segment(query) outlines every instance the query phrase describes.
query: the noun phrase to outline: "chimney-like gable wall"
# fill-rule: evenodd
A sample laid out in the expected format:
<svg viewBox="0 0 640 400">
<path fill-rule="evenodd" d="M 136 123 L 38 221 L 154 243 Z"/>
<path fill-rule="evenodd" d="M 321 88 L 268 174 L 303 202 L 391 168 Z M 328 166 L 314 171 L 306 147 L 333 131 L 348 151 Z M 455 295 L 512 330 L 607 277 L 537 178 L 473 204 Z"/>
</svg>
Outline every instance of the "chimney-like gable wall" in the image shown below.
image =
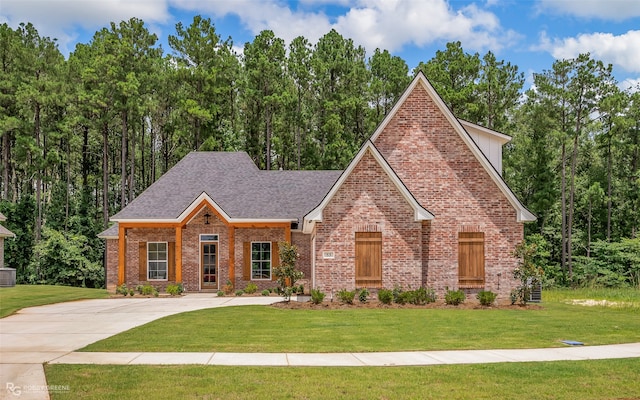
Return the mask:
<svg viewBox="0 0 640 400">
<path fill-rule="evenodd" d="M 442 293 L 445 287 L 458 288 L 458 232 L 465 230 L 478 230 L 485 233 L 485 289 L 500 293 L 502 298 L 508 295 L 514 284 L 512 272 L 517 260 L 511 256 L 515 246 L 523 237 L 523 224 L 516 221 L 516 211 L 421 84 L 417 84 L 393 117 L 376 138 L 374 144 L 405 184 L 420 204 L 434 215 L 435 219 L 423 225 L 423 261 L 426 284 Z"/>
</svg>

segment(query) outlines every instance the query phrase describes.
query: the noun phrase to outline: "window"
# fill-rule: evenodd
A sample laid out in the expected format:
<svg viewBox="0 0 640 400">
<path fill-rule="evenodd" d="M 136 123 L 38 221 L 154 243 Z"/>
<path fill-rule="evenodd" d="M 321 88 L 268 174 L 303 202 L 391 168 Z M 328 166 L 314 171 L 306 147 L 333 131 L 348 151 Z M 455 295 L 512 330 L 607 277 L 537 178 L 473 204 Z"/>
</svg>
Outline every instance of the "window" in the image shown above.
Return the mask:
<svg viewBox="0 0 640 400">
<path fill-rule="evenodd" d="M 251 242 L 251 280 L 271 280 L 271 242 Z"/>
<path fill-rule="evenodd" d="M 167 242 L 148 242 L 147 257 L 148 263 L 147 268 L 148 280 L 167 280 L 168 268 L 168 249 Z"/>
</svg>

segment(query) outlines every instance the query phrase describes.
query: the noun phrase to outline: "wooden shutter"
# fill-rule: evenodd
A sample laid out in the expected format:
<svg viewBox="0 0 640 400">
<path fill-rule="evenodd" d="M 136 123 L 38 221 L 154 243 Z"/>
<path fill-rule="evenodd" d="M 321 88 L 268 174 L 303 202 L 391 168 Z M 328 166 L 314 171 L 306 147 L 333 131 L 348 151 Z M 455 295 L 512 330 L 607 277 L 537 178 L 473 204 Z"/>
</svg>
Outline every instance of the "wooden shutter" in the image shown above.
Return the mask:
<svg viewBox="0 0 640 400">
<path fill-rule="evenodd" d="M 382 287 L 382 232 L 356 232 L 355 252 L 356 266 L 356 287 Z"/>
<path fill-rule="evenodd" d="M 176 243 L 174 242 L 168 242 L 168 250 L 167 254 L 168 260 L 167 258 L 168 268 L 168 280 L 171 281 L 175 281 L 176 267 L 175 269 L 176 264 L 175 255 L 175 247 Z"/>
<path fill-rule="evenodd" d="M 139 281 L 147 281 L 147 242 L 139 242 Z"/>
<path fill-rule="evenodd" d="M 243 245 L 243 280 L 247 281 L 251 280 L 251 242 L 244 242 Z"/>
<path fill-rule="evenodd" d="M 459 258 L 458 262 L 459 270 L 459 286 L 462 288 L 484 288 L 485 263 L 484 254 L 484 233 L 480 232 L 459 232 Z"/>
<path fill-rule="evenodd" d="M 274 272 L 274 268 L 276 268 L 280 265 L 280 261 L 279 250 L 278 242 L 272 242 L 271 251 L 271 270 L 272 280 L 275 281 L 276 277 Z"/>
</svg>

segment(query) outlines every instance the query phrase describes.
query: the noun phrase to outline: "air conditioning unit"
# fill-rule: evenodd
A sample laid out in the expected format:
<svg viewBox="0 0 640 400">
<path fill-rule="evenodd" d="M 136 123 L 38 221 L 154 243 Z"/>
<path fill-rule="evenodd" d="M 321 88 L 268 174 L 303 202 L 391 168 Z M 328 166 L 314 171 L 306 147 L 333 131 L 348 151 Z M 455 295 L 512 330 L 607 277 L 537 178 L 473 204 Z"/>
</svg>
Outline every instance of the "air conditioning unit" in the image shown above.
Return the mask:
<svg viewBox="0 0 640 400">
<path fill-rule="evenodd" d="M 533 283 L 530 279 L 528 283 L 529 287 L 529 297 L 528 301 L 531 302 L 541 302 L 542 298 L 542 286 L 540 282 L 537 282 Z"/>
<path fill-rule="evenodd" d="M 14 287 L 16 282 L 16 270 L 12 268 L 4 267 L 0 269 L 0 287 Z"/>
</svg>

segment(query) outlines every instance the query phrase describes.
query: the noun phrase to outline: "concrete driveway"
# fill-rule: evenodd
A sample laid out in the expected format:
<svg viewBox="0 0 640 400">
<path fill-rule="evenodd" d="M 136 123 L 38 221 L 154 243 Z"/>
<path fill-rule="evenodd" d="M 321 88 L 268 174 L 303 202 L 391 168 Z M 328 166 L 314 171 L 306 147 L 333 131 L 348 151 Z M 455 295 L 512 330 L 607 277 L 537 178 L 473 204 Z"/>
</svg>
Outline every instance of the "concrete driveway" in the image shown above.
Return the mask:
<svg viewBox="0 0 640 400">
<path fill-rule="evenodd" d="M 138 298 L 134 297 L 76 301 L 22 309 L 16 314 L 0 320 L 0 399 L 9 398 L 30 399 L 49 399 L 42 364 L 56 359 L 84 346 L 163 317 L 175 314 L 207 308 L 246 305 L 265 305 L 280 301 L 282 297 L 218 297 L 214 294 L 189 294 L 181 297 L 169 298 Z"/>
</svg>

